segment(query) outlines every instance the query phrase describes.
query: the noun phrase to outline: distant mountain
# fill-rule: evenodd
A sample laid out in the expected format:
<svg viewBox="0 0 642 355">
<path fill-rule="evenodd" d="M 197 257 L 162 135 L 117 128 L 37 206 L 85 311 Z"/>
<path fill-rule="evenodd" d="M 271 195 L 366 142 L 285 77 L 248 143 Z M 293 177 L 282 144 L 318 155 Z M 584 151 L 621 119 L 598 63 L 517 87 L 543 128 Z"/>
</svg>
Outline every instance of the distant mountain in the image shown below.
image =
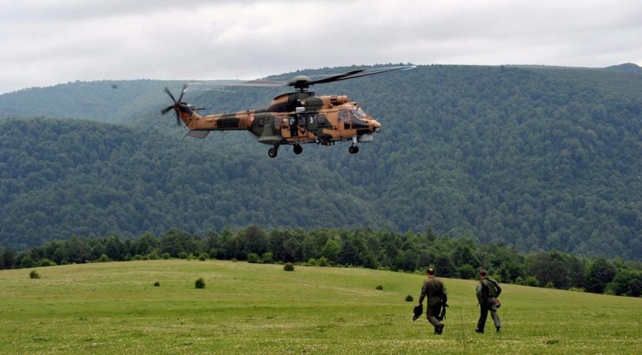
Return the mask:
<svg viewBox="0 0 642 355">
<path fill-rule="evenodd" d="M 307 146 L 299 157 L 286 148 L 276 159 L 267 158 L 267 146 L 255 142 L 248 134 L 233 132 L 211 135 L 204 140 L 178 139 L 185 133 L 172 127 L 173 116 L 160 117 L 159 110 L 170 103 L 161 87 L 180 90 L 180 82 L 106 82 L 95 95 L 78 96 L 80 82 L 46 89 L 32 89 L 0 96 L 0 112 L 5 116 L 81 117 L 103 122 L 128 123 L 130 127 L 75 121 L 60 121 L 41 119 L 14 119 L 0 121 L 0 244 L 24 246 L 73 235 L 138 235 L 147 230 L 157 233 L 173 226 L 194 232 L 256 224 L 265 228 L 354 227 L 423 230 L 430 226 L 441 234 L 472 236 L 483 243 L 501 242 L 522 250 L 555 249 L 589 255 L 619 256 L 642 260 L 642 86 L 642 76 L 630 70 L 505 66 L 434 66 L 319 86 L 317 94 L 347 94 L 383 123 L 383 131 L 356 155 L 347 154 L 347 144 L 333 147 Z M 189 91 L 184 98 L 193 104 L 207 106 L 210 112 L 228 111 L 265 106 L 278 91 L 255 89 L 227 91 Z M 39 91 L 39 99 L 17 105 L 5 105 L 32 90 Z M 131 84 L 131 92 L 112 95 Z M 340 72 L 348 68 L 327 68 L 323 71 Z M 47 109 L 69 115 L 46 115 Z"/>
<path fill-rule="evenodd" d="M 142 115 L 147 116 L 152 112 L 157 113 L 160 106 L 166 103 L 167 98 L 162 91 L 165 86 L 180 88 L 183 83 L 168 81 L 134 80 L 132 81 L 114 81 L 76 82 L 41 88 L 33 88 L 0 95 L 0 117 L 37 117 L 60 118 L 78 118 L 110 123 L 121 123 L 128 124 Z"/>
<path fill-rule="evenodd" d="M 608 67 L 605 69 L 611 70 L 622 71 L 640 74 L 642 74 L 642 68 L 635 64 L 631 63 L 626 63 L 622 64 Z"/>
</svg>

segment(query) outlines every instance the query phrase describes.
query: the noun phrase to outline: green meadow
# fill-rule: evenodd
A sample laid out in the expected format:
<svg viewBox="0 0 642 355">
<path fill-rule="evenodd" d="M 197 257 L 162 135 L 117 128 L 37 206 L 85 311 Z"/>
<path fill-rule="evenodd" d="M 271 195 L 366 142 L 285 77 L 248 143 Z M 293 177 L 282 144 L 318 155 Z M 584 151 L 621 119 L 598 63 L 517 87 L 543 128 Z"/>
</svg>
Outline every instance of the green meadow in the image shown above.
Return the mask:
<svg viewBox="0 0 642 355">
<path fill-rule="evenodd" d="M 476 334 L 474 330 L 479 311 L 474 294 L 476 281 L 443 279 L 448 289 L 450 306 L 443 336 L 436 336 L 424 317 L 412 322 L 412 307 L 417 303 L 421 285 L 425 276 L 367 269 L 345 268 L 296 267 L 293 272 L 285 272 L 282 266 L 223 261 L 159 260 L 101 263 L 0 271 L 0 353 L 5 354 L 235 354 L 367 354 L 460 353 L 525 354 L 542 353 L 629 354 L 642 353 L 642 299 L 611 296 L 503 284 L 501 316 L 503 327 L 502 334 L 495 334 L 489 317 L 486 334 Z M 204 289 L 195 289 L 195 281 L 202 277 L 207 285 Z M 31 279 L 28 273 L 37 270 L 41 278 Z M 413 295 L 414 302 L 406 302 L 406 295 Z"/>
</svg>

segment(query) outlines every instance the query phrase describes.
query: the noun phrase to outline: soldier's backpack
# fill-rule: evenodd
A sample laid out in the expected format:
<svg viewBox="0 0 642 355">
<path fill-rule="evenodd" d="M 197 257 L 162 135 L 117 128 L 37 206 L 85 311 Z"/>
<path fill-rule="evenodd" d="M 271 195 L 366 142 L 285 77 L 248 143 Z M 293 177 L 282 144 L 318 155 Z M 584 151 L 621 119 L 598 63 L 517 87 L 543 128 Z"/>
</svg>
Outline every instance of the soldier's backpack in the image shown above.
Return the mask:
<svg viewBox="0 0 642 355">
<path fill-rule="evenodd" d="M 489 297 L 493 297 L 497 298 L 501 294 L 502 290 L 497 281 L 493 279 L 489 278 L 486 279 L 490 282 L 488 283 L 489 293 Z"/>
</svg>

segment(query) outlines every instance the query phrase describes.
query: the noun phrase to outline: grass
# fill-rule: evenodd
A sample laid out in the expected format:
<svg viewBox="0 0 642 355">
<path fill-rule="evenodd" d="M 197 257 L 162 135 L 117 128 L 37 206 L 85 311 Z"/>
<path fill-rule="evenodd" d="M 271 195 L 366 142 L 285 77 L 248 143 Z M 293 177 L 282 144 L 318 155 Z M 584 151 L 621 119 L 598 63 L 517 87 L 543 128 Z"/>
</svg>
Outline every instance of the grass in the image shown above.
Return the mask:
<svg viewBox="0 0 642 355">
<path fill-rule="evenodd" d="M 503 324 L 502 334 L 477 334 L 473 331 L 478 315 L 475 296 L 475 281 L 443 279 L 449 291 L 449 305 L 444 336 L 435 336 L 425 318 L 412 322 L 412 307 L 416 304 L 424 276 L 363 269 L 322 268 L 296 266 L 295 272 L 285 272 L 282 265 L 266 265 L 221 261 L 158 260 L 120 263 L 104 263 L 37 268 L 40 279 L 29 278 L 30 269 L 0 271 L 0 354 L 42 354 L 71 353 L 112 354 L 116 353 L 191 354 L 226 353 L 281 354 L 326 353 L 330 354 L 493 353 L 529 354 L 536 353 L 642 353 L 642 299 L 611 296 L 509 285 L 503 285 L 501 316 Z M 201 277 L 206 281 L 205 289 L 195 289 L 195 281 Z M 416 300 L 411 303 L 404 301 L 409 293 Z M 486 330 L 494 329 L 489 318 Z"/>
</svg>

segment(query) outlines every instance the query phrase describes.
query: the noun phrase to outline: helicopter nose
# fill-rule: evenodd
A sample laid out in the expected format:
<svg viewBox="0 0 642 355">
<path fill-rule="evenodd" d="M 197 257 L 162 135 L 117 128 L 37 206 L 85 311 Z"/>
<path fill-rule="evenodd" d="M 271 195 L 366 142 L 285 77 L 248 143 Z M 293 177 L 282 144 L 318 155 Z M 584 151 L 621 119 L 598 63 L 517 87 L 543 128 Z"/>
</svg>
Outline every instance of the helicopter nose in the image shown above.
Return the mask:
<svg viewBox="0 0 642 355">
<path fill-rule="evenodd" d="M 373 119 L 371 122 L 371 127 L 373 131 L 379 132 L 382 126 L 379 122 Z"/>
</svg>

